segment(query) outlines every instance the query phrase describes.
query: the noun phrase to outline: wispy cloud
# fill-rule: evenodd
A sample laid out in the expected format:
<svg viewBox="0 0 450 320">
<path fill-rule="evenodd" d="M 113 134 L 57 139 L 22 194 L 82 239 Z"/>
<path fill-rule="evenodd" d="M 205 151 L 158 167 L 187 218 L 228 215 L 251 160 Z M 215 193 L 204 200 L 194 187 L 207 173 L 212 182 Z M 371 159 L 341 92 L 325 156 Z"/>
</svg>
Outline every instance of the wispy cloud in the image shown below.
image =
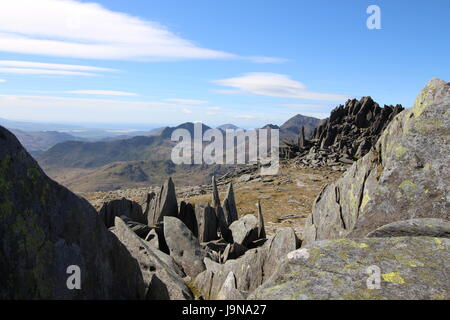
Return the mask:
<svg viewBox="0 0 450 320">
<path fill-rule="evenodd" d="M 202 100 L 187 99 L 171 98 L 167 98 L 169 99 L 164 99 L 167 101 L 181 104 L 192 105 L 201 105 L 208 104 L 208 101 Z"/>
<path fill-rule="evenodd" d="M 350 96 L 342 94 L 317 92 L 309 90 L 303 83 L 292 79 L 289 76 L 275 73 L 248 73 L 238 77 L 212 81 L 219 85 L 234 88 L 233 90 L 215 90 L 218 92 L 228 94 L 251 94 L 269 96 L 275 97 L 292 98 L 312 100 L 339 101 L 347 100 Z"/>
<path fill-rule="evenodd" d="M 255 117 L 254 115 L 240 114 L 241 115 L 237 115 L 233 116 L 233 118 L 238 119 L 245 119 L 249 120 L 250 119 L 254 119 Z"/>
<path fill-rule="evenodd" d="M 289 61 L 288 59 L 272 57 L 268 57 L 260 56 L 261 57 L 256 56 L 254 57 L 250 57 L 246 59 L 248 60 L 255 63 L 262 63 L 260 64 L 267 63 L 284 63 Z"/>
<path fill-rule="evenodd" d="M 187 108 L 182 108 L 181 111 L 182 113 L 187 114 L 192 114 L 193 113 L 192 110 L 191 110 Z"/>
<path fill-rule="evenodd" d="M 78 76 L 97 76 L 99 72 L 114 72 L 119 70 L 107 68 L 103 68 L 92 66 L 78 65 L 62 64 L 46 63 L 27 61 L 5 60 L 0 60 L 0 73 L 19 74 L 46 75 L 55 75 Z"/>
<path fill-rule="evenodd" d="M 7 81 L 3 79 L 0 79 L 0 83 L 3 83 Z"/>
<path fill-rule="evenodd" d="M 73 91 L 68 91 L 67 93 L 71 94 L 86 95 L 93 95 L 112 96 L 140 96 L 136 93 L 119 91 L 105 90 L 75 90 Z"/>
<path fill-rule="evenodd" d="M 133 60 L 145 60 L 150 61 L 159 60 L 202 59 L 245 59 L 261 63 L 269 63 L 278 62 L 283 59 L 264 57 L 244 57 L 223 51 L 205 48 L 183 38 L 157 22 L 145 20 L 125 13 L 112 11 L 96 3 L 90 3 L 71 0 L 15 0 L 2 2 L 0 13 L 0 51 L 51 56 L 94 59 Z"/>
</svg>

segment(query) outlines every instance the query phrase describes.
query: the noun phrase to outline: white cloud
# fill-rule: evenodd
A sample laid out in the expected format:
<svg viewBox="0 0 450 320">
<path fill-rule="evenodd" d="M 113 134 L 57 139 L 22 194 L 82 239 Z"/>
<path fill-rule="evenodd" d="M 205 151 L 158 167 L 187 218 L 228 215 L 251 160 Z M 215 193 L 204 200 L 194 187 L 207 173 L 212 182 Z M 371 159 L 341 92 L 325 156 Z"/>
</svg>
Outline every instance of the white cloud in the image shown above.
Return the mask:
<svg viewBox="0 0 450 320">
<path fill-rule="evenodd" d="M 57 70 L 38 69 L 30 68 L 0 68 L 0 73 L 15 74 L 21 74 L 42 75 L 55 75 L 76 76 L 96 76 L 98 75 L 94 73 L 82 72 L 75 71 Z"/>
<path fill-rule="evenodd" d="M 201 105 L 206 104 L 209 102 L 207 101 L 201 100 L 185 99 L 171 98 L 167 98 L 169 99 L 164 99 L 167 101 L 181 104 L 192 105 Z"/>
<path fill-rule="evenodd" d="M 314 100 L 337 101 L 343 101 L 349 99 L 348 95 L 329 93 L 322 93 L 309 90 L 303 83 L 296 81 L 285 75 L 272 73 L 248 73 L 239 77 L 217 80 L 213 81 L 217 84 L 228 87 L 234 88 L 234 90 L 216 90 L 216 92 L 231 94 L 237 94 L 239 93 L 260 95 L 276 97 L 292 98 Z"/>
<path fill-rule="evenodd" d="M 176 59 L 212 59 L 237 58 L 234 54 L 203 48 L 176 35 L 160 24 L 119 12 L 111 11 L 95 3 L 86 3 L 70 0 L 15 0 L 13 1 L 2 1 L 0 8 L 0 50 L 10 52 L 79 58 L 106 59 L 143 59 L 147 60 Z"/>
<path fill-rule="evenodd" d="M 79 71 L 102 72 L 108 72 L 119 71 L 114 69 L 97 67 L 92 66 L 78 65 L 62 64 L 46 63 L 26 61 L 8 60 L 0 60 L 0 67 L 27 68 L 45 69 L 58 70 Z"/>
<path fill-rule="evenodd" d="M 253 115 L 249 115 L 243 114 L 241 115 L 237 115 L 233 116 L 233 118 L 240 119 L 253 119 L 256 117 Z"/>
<path fill-rule="evenodd" d="M 88 95 L 96 95 L 115 96 L 139 96 L 139 95 L 135 93 L 119 91 L 105 90 L 76 90 L 72 91 L 68 91 L 67 93 L 71 94 Z"/>
<path fill-rule="evenodd" d="M 5 60 L 0 60 L 0 73 L 17 74 L 46 75 L 54 75 L 77 76 L 97 76 L 99 72 L 113 72 L 118 70 L 107 68 L 103 68 L 91 66 L 79 65 L 62 64 L 46 63 L 27 61 Z"/>
<path fill-rule="evenodd" d="M 157 22 L 145 20 L 128 14 L 109 10 L 99 4 L 69 0 L 15 0 L 13 1 L 2 1 L 0 8 L 0 51 L 63 57 L 94 59 L 133 60 L 144 60 L 148 61 L 163 60 L 196 59 L 241 59 L 258 63 L 275 63 L 284 62 L 284 59 L 265 57 L 241 57 L 232 53 L 204 48 L 176 34 Z"/>
<path fill-rule="evenodd" d="M 3 79 L 0 79 L 0 83 L 3 83 L 7 81 Z"/>
</svg>

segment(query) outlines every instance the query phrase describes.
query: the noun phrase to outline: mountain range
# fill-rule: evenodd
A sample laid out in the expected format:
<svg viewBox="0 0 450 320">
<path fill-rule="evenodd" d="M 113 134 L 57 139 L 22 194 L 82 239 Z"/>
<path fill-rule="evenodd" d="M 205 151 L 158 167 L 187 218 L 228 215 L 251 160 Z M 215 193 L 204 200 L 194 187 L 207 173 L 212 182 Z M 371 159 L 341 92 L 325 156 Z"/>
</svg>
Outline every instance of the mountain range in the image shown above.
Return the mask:
<svg viewBox="0 0 450 320">
<path fill-rule="evenodd" d="M 121 188 L 144 187 L 150 184 L 160 184 L 169 176 L 176 176 L 180 184 L 200 184 L 209 182 L 212 175 L 225 174 L 231 166 L 209 165 L 190 165 L 176 166 L 170 161 L 172 149 L 178 143 L 170 140 L 174 129 L 187 129 L 193 137 L 194 125 L 191 121 L 175 127 L 167 127 L 151 135 L 139 136 L 117 140 L 92 142 L 86 141 L 68 141 L 59 143 L 37 156 L 37 160 L 44 169 L 53 179 L 78 192 L 107 191 Z M 280 127 L 280 138 L 296 140 L 301 129 L 301 126 L 305 126 L 305 132 L 311 132 L 321 120 L 298 115 L 288 121 Z M 223 130 L 238 128 L 230 123 L 218 127 Z M 211 127 L 202 125 L 203 132 Z"/>
</svg>

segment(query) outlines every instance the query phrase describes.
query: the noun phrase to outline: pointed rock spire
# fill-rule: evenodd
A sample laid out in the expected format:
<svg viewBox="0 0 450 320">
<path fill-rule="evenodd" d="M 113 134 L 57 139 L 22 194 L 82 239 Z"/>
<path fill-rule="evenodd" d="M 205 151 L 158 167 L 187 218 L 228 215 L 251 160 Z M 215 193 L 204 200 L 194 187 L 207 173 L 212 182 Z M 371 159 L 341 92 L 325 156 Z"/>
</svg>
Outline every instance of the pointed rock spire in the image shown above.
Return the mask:
<svg viewBox="0 0 450 320">
<path fill-rule="evenodd" d="M 212 207 L 215 208 L 219 206 L 220 206 L 220 202 L 219 193 L 217 188 L 217 184 L 216 181 L 215 176 L 212 176 Z"/>
<path fill-rule="evenodd" d="M 233 186 L 232 182 L 230 182 L 227 193 L 227 195 L 223 203 L 223 208 L 225 217 L 227 221 L 228 225 L 230 225 L 235 221 L 238 219 L 238 215 L 234 196 Z"/>
<path fill-rule="evenodd" d="M 171 177 L 164 184 L 161 188 L 157 198 L 156 197 L 156 202 L 148 219 L 149 226 L 154 226 L 159 223 L 163 221 L 164 216 L 171 216 L 176 217 L 178 214 L 178 205 L 176 196 L 175 187 Z"/>
<path fill-rule="evenodd" d="M 305 147 L 305 128 L 306 127 L 302 126 L 301 132 L 299 136 L 298 145 L 299 149 L 304 149 Z"/>
<path fill-rule="evenodd" d="M 266 234 L 265 230 L 264 219 L 262 212 L 260 201 L 259 200 L 257 204 L 258 210 L 258 239 L 262 239 L 266 238 Z"/>
</svg>

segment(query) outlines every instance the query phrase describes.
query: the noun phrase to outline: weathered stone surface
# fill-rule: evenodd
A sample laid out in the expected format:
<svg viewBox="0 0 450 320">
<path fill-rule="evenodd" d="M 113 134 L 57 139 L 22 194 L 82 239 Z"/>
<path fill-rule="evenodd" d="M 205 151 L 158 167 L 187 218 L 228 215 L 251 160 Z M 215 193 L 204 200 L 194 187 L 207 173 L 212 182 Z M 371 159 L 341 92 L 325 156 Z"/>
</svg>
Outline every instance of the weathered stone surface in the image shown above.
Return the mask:
<svg viewBox="0 0 450 320">
<path fill-rule="evenodd" d="M 344 239 L 319 241 L 290 253 L 271 278 L 251 294 L 250 299 L 366 299 L 450 299 L 449 271 L 450 251 L 450 240 L 445 238 L 417 237 L 397 238 Z M 379 268 L 380 274 L 380 289 L 369 289 L 366 283 L 375 284 L 369 276 L 373 274 L 375 268 Z"/>
<path fill-rule="evenodd" d="M 144 203 L 143 206 L 144 210 L 143 214 L 148 224 L 149 219 L 149 215 L 151 211 L 151 208 L 155 206 L 155 204 L 156 194 L 153 192 L 151 192 L 146 195 L 144 200 L 143 203 Z"/>
<path fill-rule="evenodd" d="M 161 188 L 159 193 L 157 197 L 154 202 L 154 206 L 151 208 L 148 220 L 148 224 L 151 226 L 154 226 L 162 222 L 165 216 L 169 216 L 176 217 L 178 214 L 178 205 L 176 196 L 175 187 L 171 177 L 164 184 Z"/>
<path fill-rule="evenodd" d="M 212 207 L 215 208 L 219 206 L 220 206 L 220 199 L 216 181 L 215 176 L 212 176 Z"/>
<path fill-rule="evenodd" d="M 193 234 L 196 237 L 198 237 L 198 225 L 195 213 L 195 210 L 193 205 L 189 203 L 182 201 L 180 204 L 180 208 L 179 212 L 178 217 L 188 228 Z"/>
<path fill-rule="evenodd" d="M 115 220 L 115 228 L 114 233 L 117 237 L 127 248 L 133 257 L 138 261 L 146 286 L 146 298 L 150 299 L 165 298 L 169 298 L 172 300 L 178 300 L 193 299 L 192 293 L 183 281 L 182 277 L 183 275 L 171 257 L 158 250 L 141 239 L 118 217 Z M 158 278 L 153 278 L 155 274 Z"/>
<path fill-rule="evenodd" d="M 372 151 L 358 161 L 334 184 L 328 185 L 316 199 L 313 210 L 307 221 L 304 234 L 306 244 L 316 240 L 346 237 L 361 237 L 386 224 L 396 221 L 417 218 L 429 218 L 450 219 L 450 173 L 449 160 L 450 138 L 450 84 L 434 78 L 422 91 L 416 101 L 414 107 L 401 113 L 391 121 Z"/>
<path fill-rule="evenodd" d="M 174 217 L 166 217 L 164 219 L 164 235 L 170 251 L 170 255 L 183 269 L 186 274 L 191 277 L 195 277 L 200 273 L 205 270 L 205 266 L 203 260 L 207 255 L 204 249 L 200 245 L 198 240 L 186 226 L 182 221 Z"/>
<path fill-rule="evenodd" d="M 217 299 L 220 300 L 244 300 L 244 296 L 237 290 L 236 285 L 236 279 L 232 271 L 228 274 L 228 275 L 222 286 L 222 287 L 218 294 Z"/>
<path fill-rule="evenodd" d="M 230 243 L 233 243 L 233 238 L 232 233 L 228 226 L 227 220 L 226 220 L 224 212 L 221 206 L 220 205 L 216 207 L 215 207 L 214 211 L 215 211 L 217 219 L 218 229 L 220 233 L 220 236 L 226 241 Z"/>
<path fill-rule="evenodd" d="M 99 212 L 99 215 L 102 220 L 107 228 L 114 226 L 114 221 L 115 217 L 126 216 L 131 220 L 143 224 L 147 224 L 147 221 L 142 211 L 142 207 L 137 203 L 132 201 L 125 198 L 118 200 L 114 200 L 103 204 L 102 208 Z"/>
<path fill-rule="evenodd" d="M 233 185 L 231 181 L 228 188 L 226 199 L 225 197 L 224 201 L 222 205 L 225 217 L 227 220 L 228 226 L 232 224 L 234 221 L 238 220 L 238 214 L 235 200 L 234 195 Z"/>
<path fill-rule="evenodd" d="M 159 240 L 158 235 L 155 229 L 152 229 L 147 235 L 145 238 L 145 242 L 146 241 L 151 245 L 158 249 L 159 249 Z"/>
<path fill-rule="evenodd" d="M 367 237 L 381 238 L 386 237 L 395 237 L 418 236 L 425 236 L 443 238 L 450 238 L 450 221 L 441 219 L 426 218 L 422 219 L 413 219 L 401 221 L 394 222 L 383 226 L 369 233 Z"/>
<path fill-rule="evenodd" d="M 257 202 L 258 216 L 258 239 L 262 239 L 266 238 L 266 234 L 265 230 L 264 219 L 261 206 L 260 201 Z"/>
<path fill-rule="evenodd" d="M 207 242 L 218 239 L 218 223 L 215 211 L 209 204 L 197 204 L 195 207 L 195 213 L 198 225 L 198 238 L 200 242 Z"/>
<path fill-rule="evenodd" d="M 127 225 L 131 230 L 137 234 L 140 238 L 145 239 L 146 237 L 152 229 L 147 225 L 133 221 L 127 216 L 122 215 L 120 217 Z"/>
<path fill-rule="evenodd" d="M 242 245 L 247 247 L 254 241 L 258 239 L 258 220 L 255 216 L 251 215 L 245 215 L 245 216 L 234 222 L 230 226 L 230 230 L 231 230 L 234 242 Z"/>
<path fill-rule="evenodd" d="M 291 228 L 283 228 L 278 230 L 274 237 L 268 240 L 264 245 L 267 251 L 267 257 L 264 263 L 264 282 L 275 272 L 277 268 L 280 264 L 287 256 L 287 254 L 297 249 L 300 245 L 299 241 L 296 235 L 294 230 Z"/>
<path fill-rule="evenodd" d="M 200 274 L 199 275 L 195 282 L 195 286 L 202 294 L 205 299 L 215 300 L 219 298 L 218 295 L 228 275 L 231 271 L 235 276 L 236 282 L 236 288 L 244 297 L 261 285 L 263 280 L 263 266 L 266 255 L 266 250 L 259 248 L 248 250 L 241 258 L 234 260 L 229 260 L 223 264 L 216 263 L 209 259 L 205 259 L 206 271 Z"/>
<path fill-rule="evenodd" d="M 47 177 L 35 161 L 8 130 L 0 128 L 0 299 L 138 299 L 143 297 L 144 282 L 137 263 L 123 245 L 108 231 L 95 210 L 89 203 Z M 81 270 L 81 290 L 68 290 L 66 283 L 68 277 L 67 268 L 72 265 L 78 265 Z"/>
</svg>

